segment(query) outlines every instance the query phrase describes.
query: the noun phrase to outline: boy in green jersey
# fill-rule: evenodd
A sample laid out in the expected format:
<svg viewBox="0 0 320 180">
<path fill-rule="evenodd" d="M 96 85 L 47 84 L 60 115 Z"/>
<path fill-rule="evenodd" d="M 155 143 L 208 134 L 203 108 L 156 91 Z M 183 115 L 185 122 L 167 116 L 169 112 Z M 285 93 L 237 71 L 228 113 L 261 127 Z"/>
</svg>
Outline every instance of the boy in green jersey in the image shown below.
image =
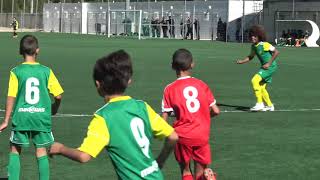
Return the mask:
<svg viewBox="0 0 320 180">
<path fill-rule="evenodd" d="M 20 42 L 20 53 L 24 58 L 24 62 L 14 68 L 10 72 L 10 77 L 6 107 L 5 118 L 0 127 L 0 132 L 7 128 L 10 118 L 11 113 L 13 112 L 12 121 L 12 130 L 10 140 L 10 147 L 11 151 L 9 156 L 8 175 L 10 180 L 18 180 L 20 175 L 20 156 L 22 147 L 29 147 L 29 139 L 31 139 L 36 148 L 36 156 L 38 161 L 39 177 L 40 180 L 45 180 L 49 179 L 49 165 L 46 148 L 53 144 L 54 140 L 51 130 L 51 115 L 56 114 L 60 104 L 63 91 L 59 83 L 52 70 L 49 68 L 36 62 L 36 58 L 39 52 L 38 40 L 33 35 L 25 35 Z M 54 103 L 51 104 L 50 94 L 54 95 Z"/>
<path fill-rule="evenodd" d="M 252 60 L 256 54 L 261 64 L 261 66 L 257 74 L 255 74 L 251 81 L 254 92 L 257 99 L 256 105 L 249 110 L 254 111 L 274 111 L 274 106 L 270 99 L 269 94 L 266 89 L 267 83 L 271 83 L 273 74 L 278 68 L 276 61 L 277 55 L 278 57 L 279 52 L 276 48 L 266 41 L 266 35 L 265 31 L 263 27 L 258 25 L 254 25 L 250 30 L 249 36 L 252 42 L 251 51 L 250 55 L 249 55 L 242 60 L 237 60 L 237 64 L 243 64 L 248 62 Z"/>
<path fill-rule="evenodd" d="M 69 148 L 59 143 L 55 143 L 51 146 L 50 153 L 51 155 L 59 154 L 76 161 L 83 163 L 89 161 L 92 157 L 96 157 L 100 153 L 102 149 L 106 148 L 114 166 L 119 179 L 141 180 L 139 179 L 158 180 L 164 179 L 160 170 L 175 144 L 178 139 L 178 137 L 173 128 L 164 120 L 144 101 L 134 99 L 129 96 L 123 95 L 131 79 L 133 71 L 131 61 L 129 56 L 125 51 L 120 50 L 98 60 L 95 65 L 93 71 L 93 78 L 98 92 L 105 100 L 106 104 L 97 110 L 88 128 L 87 135 L 82 144 L 78 149 Z M 153 138 L 165 138 L 165 144 L 159 156 L 155 159 L 151 151 L 150 145 Z"/>
</svg>

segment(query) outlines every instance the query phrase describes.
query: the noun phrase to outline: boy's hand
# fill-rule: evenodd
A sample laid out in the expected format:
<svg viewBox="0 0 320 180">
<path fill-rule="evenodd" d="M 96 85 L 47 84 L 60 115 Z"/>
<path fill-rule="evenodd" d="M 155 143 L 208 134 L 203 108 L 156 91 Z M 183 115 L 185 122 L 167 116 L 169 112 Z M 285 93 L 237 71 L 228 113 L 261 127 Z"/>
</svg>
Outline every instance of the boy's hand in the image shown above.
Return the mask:
<svg viewBox="0 0 320 180">
<path fill-rule="evenodd" d="M 51 114 L 54 115 L 58 112 L 58 109 L 55 103 L 53 105 L 52 103 L 51 110 Z"/>
<path fill-rule="evenodd" d="M 270 66 L 270 65 L 271 64 L 267 63 L 263 65 L 262 68 L 267 70 Z"/>
<path fill-rule="evenodd" d="M 3 124 L 0 125 L 0 132 L 1 132 L 5 129 L 7 128 L 8 124 L 8 123 L 9 122 L 5 121 L 1 123 Z"/>
<path fill-rule="evenodd" d="M 237 65 L 238 64 L 242 64 L 242 60 L 236 60 Z"/>
<path fill-rule="evenodd" d="M 63 144 L 56 142 L 52 145 L 51 146 L 49 152 L 49 154 L 50 156 L 60 154 L 62 149 L 64 146 Z"/>
</svg>

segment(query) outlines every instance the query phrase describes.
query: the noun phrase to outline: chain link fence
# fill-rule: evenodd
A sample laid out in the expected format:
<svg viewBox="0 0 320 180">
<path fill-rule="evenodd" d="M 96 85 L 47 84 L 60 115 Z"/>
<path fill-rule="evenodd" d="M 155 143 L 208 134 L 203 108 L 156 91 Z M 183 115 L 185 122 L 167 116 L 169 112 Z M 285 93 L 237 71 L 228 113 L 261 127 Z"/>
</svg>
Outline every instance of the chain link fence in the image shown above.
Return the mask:
<svg viewBox="0 0 320 180">
<path fill-rule="evenodd" d="M 41 14 L 20 13 L 0 13 L 0 27 L 11 27 L 11 24 L 13 20 L 13 18 L 14 16 L 17 20 L 19 24 L 19 29 L 30 29 L 39 30 L 43 29 L 43 15 Z"/>
<path fill-rule="evenodd" d="M 134 10 L 142 10 L 141 36 L 145 38 L 163 38 L 180 39 L 184 38 L 195 39 L 203 39 L 214 40 L 219 39 L 217 35 L 226 33 L 218 33 L 218 22 L 219 18 L 226 21 L 227 15 L 228 3 L 221 1 L 210 1 L 204 2 L 196 1 L 192 2 L 174 1 L 166 2 L 132 2 L 128 8 L 124 2 L 104 3 L 94 3 L 74 4 L 70 3 L 46 4 L 43 9 L 44 17 L 44 31 L 49 32 L 81 33 L 106 35 L 110 27 L 110 33 L 116 36 L 127 36 L 136 35 L 139 28 L 135 27 L 140 24 L 137 21 L 137 15 L 133 13 L 128 13 L 123 9 Z"/>
</svg>

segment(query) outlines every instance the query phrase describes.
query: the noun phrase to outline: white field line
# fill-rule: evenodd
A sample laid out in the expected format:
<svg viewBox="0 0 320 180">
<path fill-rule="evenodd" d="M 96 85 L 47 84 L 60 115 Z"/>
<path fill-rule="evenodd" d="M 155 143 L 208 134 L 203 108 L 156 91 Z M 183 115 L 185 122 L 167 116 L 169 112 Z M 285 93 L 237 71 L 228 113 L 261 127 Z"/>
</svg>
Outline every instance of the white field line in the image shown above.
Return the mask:
<svg viewBox="0 0 320 180">
<path fill-rule="evenodd" d="M 275 112 L 305 112 L 316 111 L 320 111 L 320 109 L 310 109 L 302 108 L 300 109 L 281 109 L 273 111 Z M 55 115 L 54 114 L 53 118 L 57 118 L 70 117 L 91 117 L 94 115 L 92 114 L 59 114 L 59 113 Z M 233 110 L 223 110 L 220 112 L 225 113 L 247 113 L 251 111 L 249 111 Z M 0 109 L 0 111 L 5 111 L 1 109 Z M 3 116 L 1 117 L 0 115 L 0 118 L 4 118 Z"/>
</svg>

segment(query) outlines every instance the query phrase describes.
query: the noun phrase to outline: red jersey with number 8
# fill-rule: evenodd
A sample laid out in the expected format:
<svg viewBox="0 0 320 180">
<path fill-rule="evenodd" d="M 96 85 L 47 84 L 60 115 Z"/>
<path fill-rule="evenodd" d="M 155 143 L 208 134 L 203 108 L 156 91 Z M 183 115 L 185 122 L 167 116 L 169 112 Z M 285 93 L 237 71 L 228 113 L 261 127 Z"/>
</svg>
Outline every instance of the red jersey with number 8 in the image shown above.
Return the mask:
<svg viewBox="0 0 320 180">
<path fill-rule="evenodd" d="M 210 134 L 210 107 L 215 105 L 216 101 L 210 89 L 207 84 L 200 80 L 189 76 L 179 78 L 165 88 L 162 103 L 162 112 L 174 112 L 176 119 L 173 125 L 175 129 L 179 136 L 179 143 L 189 145 L 197 146 L 202 145 L 208 143 L 209 138 Z"/>
</svg>

